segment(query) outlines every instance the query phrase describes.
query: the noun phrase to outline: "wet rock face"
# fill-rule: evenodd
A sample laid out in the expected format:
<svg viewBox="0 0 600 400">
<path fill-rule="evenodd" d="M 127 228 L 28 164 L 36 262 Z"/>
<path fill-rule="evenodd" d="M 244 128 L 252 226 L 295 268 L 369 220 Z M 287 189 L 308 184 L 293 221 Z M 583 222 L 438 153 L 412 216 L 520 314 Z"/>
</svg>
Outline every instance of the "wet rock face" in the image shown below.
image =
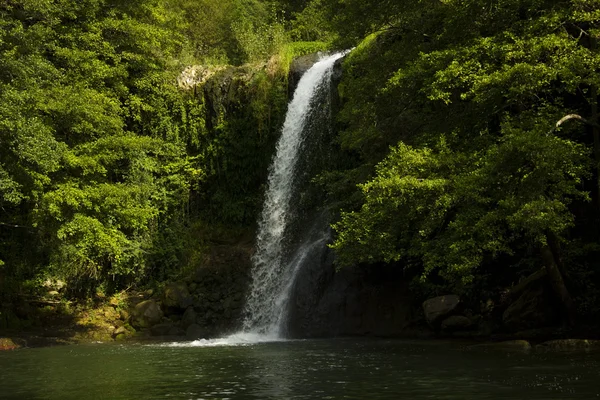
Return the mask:
<svg viewBox="0 0 600 400">
<path fill-rule="evenodd" d="M 336 272 L 332 264 L 315 265 L 312 272 L 306 271 L 298 277 L 299 282 L 308 275 L 310 279 L 303 285 L 308 289 L 312 284 L 321 285 L 323 288 L 317 299 L 312 301 L 314 305 L 304 308 L 299 305 L 311 303 L 304 297 L 316 295 L 314 293 L 296 290 L 293 296 L 289 332 L 292 337 L 370 336 L 400 336 L 406 333 L 407 327 L 413 320 L 411 295 L 402 277 L 401 269 L 390 267 L 380 267 L 367 270 L 356 267 L 348 267 Z"/>
<path fill-rule="evenodd" d="M 314 53 L 299 57 L 293 60 L 290 67 L 288 78 L 288 92 L 291 98 L 303 74 L 309 69 L 318 61 L 320 57 L 320 53 Z"/>
</svg>

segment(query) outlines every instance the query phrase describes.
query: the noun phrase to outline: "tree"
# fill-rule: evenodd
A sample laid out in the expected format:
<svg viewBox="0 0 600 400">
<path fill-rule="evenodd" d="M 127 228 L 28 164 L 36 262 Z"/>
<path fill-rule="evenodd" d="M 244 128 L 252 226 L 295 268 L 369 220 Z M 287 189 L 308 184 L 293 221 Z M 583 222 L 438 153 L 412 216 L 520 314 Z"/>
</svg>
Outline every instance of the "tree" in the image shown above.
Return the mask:
<svg viewBox="0 0 600 400">
<path fill-rule="evenodd" d="M 572 321 L 572 313 L 559 246 L 573 246 L 574 229 L 588 221 L 576 219 L 574 204 L 581 208 L 588 201 L 591 166 L 592 132 L 595 122 L 598 54 L 587 38 L 595 36 L 594 2 L 522 2 L 502 1 L 489 7 L 480 2 L 416 3 L 408 13 L 391 12 L 386 22 L 377 10 L 358 25 L 344 27 L 358 33 L 385 28 L 361 44 L 346 61 L 341 89 L 345 104 L 341 112 L 340 143 L 346 150 L 356 152 L 362 161 L 376 165 L 373 176 L 359 186 L 365 200 L 359 209 L 345 210 L 335 226 L 338 236 L 333 246 L 343 262 L 390 262 L 399 260 L 420 267 L 424 277 L 436 270 L 452 285 L 466 287 L 476 274 L 477 269 L 501 255 L 512 254 L 526 243 L 538 251 L 559 298 L 565 306 L 565 321 Z M 553 128 L 556 121 L 573 112 L 593 121 L 587 126 L 572 124 Z M 353 19 L 352 13 L 361 11 L 358 4 L 339 18 Z M 393 147 L 386 159 L 388 145 Z"/>
</svg>

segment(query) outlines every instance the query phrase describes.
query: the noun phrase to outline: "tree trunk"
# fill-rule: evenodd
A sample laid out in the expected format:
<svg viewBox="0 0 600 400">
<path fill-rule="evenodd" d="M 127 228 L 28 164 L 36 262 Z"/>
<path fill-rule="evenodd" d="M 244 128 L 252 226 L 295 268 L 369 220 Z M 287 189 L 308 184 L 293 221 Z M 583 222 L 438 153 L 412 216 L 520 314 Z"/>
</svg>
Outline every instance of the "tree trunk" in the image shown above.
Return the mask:
<svg viewBox="0 0 600 400">
<path fill-rule="evenodd" d="M 598 121 L 598 113 L 597 94 L 597 90 L 595 86 L 592 86 L 591 91 L 591 108 L 592 114 L 591 119 L 593 123 L 592 126 L 593 137 L 594 147 L 595 173 L 596 177 L 595 188 L 595 195 L 596 205 L 599 211 L 600 209 L 600 130 L 597 125 Z"/>
<path fill-rule="evenodd" d="M 596 180 L 595 185 L 596 205 L 598 210 L 600 210 L 600 130 L 598 127 L 598 95 L 596 86 L 592 84 L 591 89 L 591 109 L 592 115 L 591 115 L 594 149 L 595 170 Z M 595 36 L 590 36 L 590 48 L 592 52 L 596 52 L 597 45 Z"/>
<path fill-rule="evenodd" d="M 560 240 L 556 234 L 549 230 L 545 232 L 548 245 L 552 253 L 555 262 L 562 276 L 564 281 L 567 288 L 573 287 L 573 283 L 570 277 L 569 273 L 565 267 L 562 261 L 562 252 L 560 244 Z"/>
<path fill-rule="evenodd" d="M 547 274 L 549 280 L 552 288 L 561 305 L 561 312 L 563 320 L 563 323 L 569 326 L 573 326 L 575 322 L 575 316 L 576 312 L 575 305 L 570 295 L 562 274 L 559 268 L 559 262 L 555 257 L 555 255 L 549 245 L 544 245 L 541 249 L 541 254 Z M 548 239 L 548 243 L 553 240 Z"/>
</svg>

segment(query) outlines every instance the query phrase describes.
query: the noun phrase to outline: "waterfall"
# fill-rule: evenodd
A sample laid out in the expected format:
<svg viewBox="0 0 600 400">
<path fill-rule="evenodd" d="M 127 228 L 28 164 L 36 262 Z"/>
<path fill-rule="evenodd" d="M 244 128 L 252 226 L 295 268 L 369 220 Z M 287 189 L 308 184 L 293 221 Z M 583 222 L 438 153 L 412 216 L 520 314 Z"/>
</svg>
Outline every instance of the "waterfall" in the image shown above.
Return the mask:
<svg viewBox="0 0 600 400">
<path fill-rule="evenodd" d="M 301 78 L 288 108 L 280 139 L 277 144 L 276 153 L 269 171 L 268 185 L 257 235 L 257 249 L 253 259 L 252 282 L 245 309 L 244 332 L 259 335 L 264 338 L 276 339 L 282 336 L 286 317 L 289 294 L 296 275 L 308 253 L 316 246 L 325 246 L 325 236 L 309 242 L 302 242 L 297 249 L 286 249 L 287 238 L 292 217 L 292 201 L 296 191 L 296 178 L 300 153 L 306 138 L 306 127 L 312 111 L 317 105 L 315 99 L 322 90 L 328 89 L 335 61 L 342 57 L 345 53 L 337 53 L 323 58 L 312 66 Z"/>
</svg>

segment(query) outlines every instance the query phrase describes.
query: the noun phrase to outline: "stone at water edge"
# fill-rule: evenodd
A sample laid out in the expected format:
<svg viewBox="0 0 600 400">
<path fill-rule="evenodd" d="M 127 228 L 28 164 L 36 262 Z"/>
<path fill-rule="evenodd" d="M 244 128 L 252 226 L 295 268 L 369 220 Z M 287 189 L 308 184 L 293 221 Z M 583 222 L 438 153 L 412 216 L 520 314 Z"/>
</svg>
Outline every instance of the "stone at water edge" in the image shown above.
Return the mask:
<svg viewBox="0 0 600 400">
<path fill-rule="evenodd" d="M 23 347 L 26 345 L 25 341 L 20 339 L 2 338 L 0 338 L 0 351 L 13 350 Z"/>
<path fill-rule="evenodd" d="M 436 328 L 443 319 L 455 312 L 460 303 L 460 298 L 456 295 L 447 295 L 443 296 L 440 296 L 426 300 L 422 305 L 426 320 L 431 327 Z"/>
<path fill-rule="evenodd" d="M 441 326 L 442 331 L 447 332 L 452 332 L 469 329 L 473 327 L 473 323 L 468 317 L 461 315 L 455 315 L 447 318 L 442 321 Z"/>
<path fill-rule="evenodd" d="M 118 327 L 114 330 L 112 335 L 115 337 L 119 336 L 120 335 L 125 335 L 129 332 L 128 331 L 125 326 L 121 325 L 123 326 Z"/>
<path fill-rule="evenodd" d="M 144 328 L 148 328 L 161 322 L 163 315 L 162 311 L 158 305 L 154 300 L 147 300 L 137 304 L 134 309 L 133 312 L 132 324 L 137 327 Z"/>
<path fill-rule="evenodd" d="M 535 347 L 536 351 L 571 351 L 584 350 L 589 351 L 591 350 L 596 351 L 600 351 L 600 340 L 572 339 L 559 339 L 557 340 L 553 340 L 541 343 Z"/>
</svg>

